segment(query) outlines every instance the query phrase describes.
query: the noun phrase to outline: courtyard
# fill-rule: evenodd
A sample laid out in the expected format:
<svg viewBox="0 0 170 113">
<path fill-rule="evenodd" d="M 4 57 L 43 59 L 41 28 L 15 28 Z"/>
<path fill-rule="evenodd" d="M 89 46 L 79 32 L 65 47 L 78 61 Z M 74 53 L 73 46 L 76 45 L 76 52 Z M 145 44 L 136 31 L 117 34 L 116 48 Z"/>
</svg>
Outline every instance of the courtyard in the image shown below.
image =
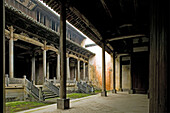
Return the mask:
<svg viewBox="0 0 170 113">
<path fill-rule="evenodd" d="M 57 109 L 57 105 L 55 104 L 45 106 L 33 109 L 23 111 L 17 113 L 148 113 L 149 101 L 146 94 L 128 94 L 128 92 L 118 92 L 117 94 L 113 94 L 110 92 L 108 92 L 108 96 L 106 97 L 102 97 L 100 96 L 101 94 L 94 95 L 78 99 L 74 99 L 70 101 L 70 109 L 66 110 L 63 110 Z"/>
</svg>

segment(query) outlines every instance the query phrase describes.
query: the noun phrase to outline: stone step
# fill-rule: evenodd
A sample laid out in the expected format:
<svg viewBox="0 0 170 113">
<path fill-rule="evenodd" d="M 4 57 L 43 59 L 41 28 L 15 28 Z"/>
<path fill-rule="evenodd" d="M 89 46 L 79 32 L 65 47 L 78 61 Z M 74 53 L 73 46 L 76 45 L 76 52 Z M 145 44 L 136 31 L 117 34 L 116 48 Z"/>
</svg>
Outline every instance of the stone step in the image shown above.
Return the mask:
<svg viewBox="0 0 170 113">
<path fill-rule="evenodd" d="M 52 96 L 57 94 L 42 94 L 45 96 Z"/>
<path fill-rule="evenodd" d="M 51 92 L 53 91 L 47 90 L 43 90 L 43 92 Z"/>
<path fill-rule="evenodd" d="M 52 95 L 51 96 L 47 96 L 43 97 L 46 99 L 51 98 L 60 97 L 57 95 Z"/>
</svg>

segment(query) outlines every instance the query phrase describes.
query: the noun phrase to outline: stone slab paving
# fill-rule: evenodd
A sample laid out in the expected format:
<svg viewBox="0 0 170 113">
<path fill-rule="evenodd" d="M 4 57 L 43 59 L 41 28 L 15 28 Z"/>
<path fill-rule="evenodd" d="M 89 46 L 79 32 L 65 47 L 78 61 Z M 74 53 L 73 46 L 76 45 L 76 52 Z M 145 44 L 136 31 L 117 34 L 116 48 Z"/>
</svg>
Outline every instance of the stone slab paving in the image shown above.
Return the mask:
<svg viewBox="0 0 170 113">
<path fill-rule="evenodd" d="M 57 109 L 57 105 L 55 104 L 50 105 L 37 108 L 24 111 L 17 113 L 148 113 L 149 101 L 147 97 L 147 95 L 141 94 L 130 94 L 123 92 L 118 92 L 118 94 L 116 94 L 108 93 L 108 96 L 106 97 L 101 97 L 100 94 L 82 98 L 80 99 L 71 100 L 70 107 L 71 105 L 71 108 L 67 110 L 61 110 Z"/>
</svg>

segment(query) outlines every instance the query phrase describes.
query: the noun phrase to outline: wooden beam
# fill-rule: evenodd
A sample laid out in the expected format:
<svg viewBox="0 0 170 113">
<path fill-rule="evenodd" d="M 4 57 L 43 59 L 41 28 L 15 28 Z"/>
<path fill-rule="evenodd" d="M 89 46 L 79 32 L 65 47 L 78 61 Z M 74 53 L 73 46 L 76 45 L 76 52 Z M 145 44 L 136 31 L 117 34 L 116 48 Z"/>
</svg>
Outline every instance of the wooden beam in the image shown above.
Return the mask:
<svg viewBox="0 0 170 113">
<path fill-rule="evenodd" d="M 75 55 L 71 54 L 70 54 L 67 56 L 77 59 L 79 58 Z"/>
<path fill-rule="evenodd" d="M 50 2 L 47 2 L 47 5 L 50 6 L 53 1 L 54 0 L 47 0 Z"/>
<path fill-rule="evenodd" d="M 89 61 L 82 59 L 84 58 L 80 58 L 78 59 L 86 63 Z"/>
<path fill-rule="evenodd" d="M 74 7 L 70 7 L 70 9 L 73 13 L 74 11 L 74 14 L 78 16 L 88 27 L 92 30 L 95 35 L 96 33 L 96 35 L 101 41 L 102 37 L 101 35 L 96 28 L 89 22 L 87 18 L 83 15 Z"/>
<path fill-rule="evenodd" d="M 44 44 L 40 42 L 30 38 L 29 37 L 17 34 L 14 33 L 14 38 L 27 42 L 38 46 L 43 47 L 44 45 Z"/>
<path fill-rule="evenodd" d="M 111 19 L 113 17 L 110 10 L 109 9 L 106 4 L 104 0 L 100 0 L 106 12 L 110 17 Z"/>
<path fill-rule="evenodd" d="M 14 38 L 17 39 L 22 40 L 22 41 L 30 43 L 38 46 L 43 47 L 44 45 L 44 44 L 36 40 L 29 38 L 29 37 L 18 34 L 14 33 Z M 11 33 L 7 30 L 5 30 L 5 34 L 9 35 Z"/>
<path fill-rule="evenodd" d="M 49 50 L 53 51 L 57 53 L 60 53 L 57 51 L 59 50 L 54 47 L 49 45 L 47 45 L 46 49 Z"/>
<path fill-rule="evenodd" d="M 84 57 L 88 59 L 88 57 L 79 53 L 74 51 L 70 49 L 68 49 L 69 51 L 78 55 Z"/>
<path fill-rule="evenodd" d="M 147 35 L 144 34 L 137 34 L 135 35 L 122 36 L 108 39 L 108 41 L 112 41 L 126 39 L 130 38 L 143 37 Z"/>
</svg>

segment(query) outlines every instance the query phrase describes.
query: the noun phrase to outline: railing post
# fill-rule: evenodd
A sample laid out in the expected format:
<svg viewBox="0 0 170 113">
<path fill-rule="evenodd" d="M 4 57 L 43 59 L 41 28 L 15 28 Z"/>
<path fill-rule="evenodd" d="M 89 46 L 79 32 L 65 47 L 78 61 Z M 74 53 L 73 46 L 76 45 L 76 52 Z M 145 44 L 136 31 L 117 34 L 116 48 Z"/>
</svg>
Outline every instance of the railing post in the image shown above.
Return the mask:
<svg viewBox="0 0 170 113">
<path fill-rule="evenodd" d="M 39 87 L 39 101 L 43 100 L 42 99 L 42 87 Z"/>
<path fill-rule="evenodd" d="M 26 79 L 26 75 L 23 76 L 23 81 L 24 93 L 24 101 L 26 101 L 26 81 L 25 83 Z"/>
<path fill-rule="evenodd" d="M 23 82 L 24 80 L 23 85 L 25 85 L 26 75 L 23 76 Z"/>
<path fill-rule="evenodd" d="M 10 85 L 9 84 L 9 79 L 8 74 L 5 74 L 5 76 L 6 86 Z"/>
<path fill-rule="evenodd" d="M 56 77 L 54 77 L 53 85 L 56 85 Z"/>
</svg>

